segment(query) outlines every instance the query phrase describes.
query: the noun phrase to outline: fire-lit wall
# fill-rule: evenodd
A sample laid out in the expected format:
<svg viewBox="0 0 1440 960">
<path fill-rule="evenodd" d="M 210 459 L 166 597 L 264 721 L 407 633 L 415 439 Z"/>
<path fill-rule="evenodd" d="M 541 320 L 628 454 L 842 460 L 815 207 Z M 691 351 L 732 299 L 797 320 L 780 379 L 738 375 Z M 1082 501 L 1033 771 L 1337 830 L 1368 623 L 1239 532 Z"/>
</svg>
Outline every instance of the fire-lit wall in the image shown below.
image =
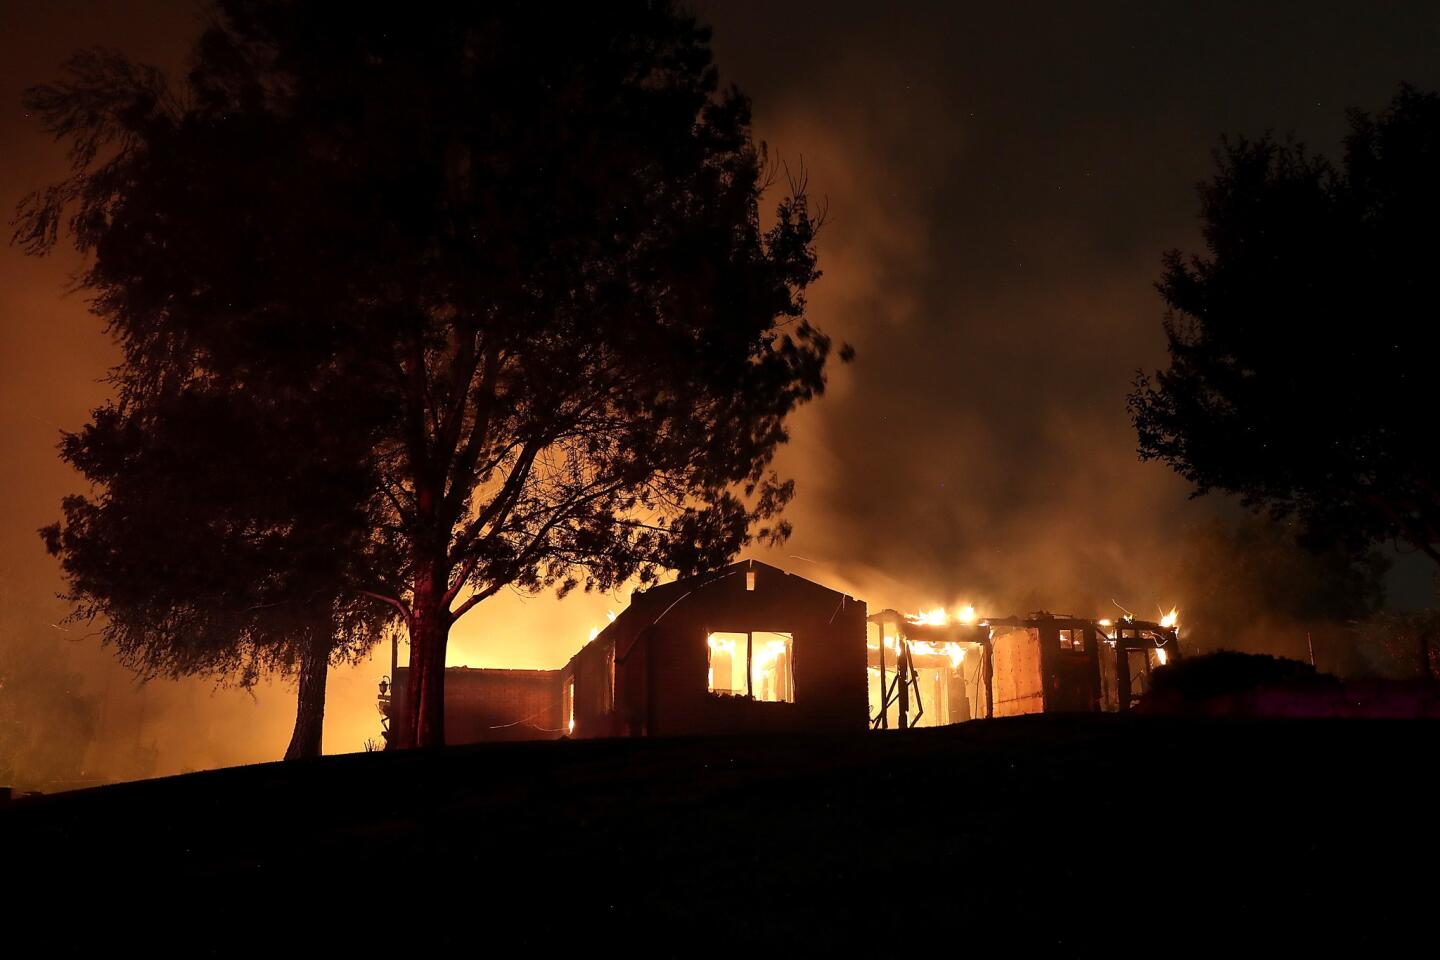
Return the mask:
<svg viewBox="0 0 1440 960">
<path fill-rule="evenodd" d="M 557 738 L 563 734 L 558 671 L 453 667 L 445 672 L 445 719 L 446 741 L 451 744 Z M 408 667 L 399 667 L 396 678 L 395 716 L 403 718 Z"/>
<path fill-rule="evenodd" d="M 616 699 L 615 638 L 608 635 L 588 643 L 560 672 L 562 690 L 570 683 L 574 684 L 573 715 L 561 717 L 570 736 L 583 737 L 623 736 L 629 733 L 617 723 Z M 573 717 L 574 729 L 568 729 Z"/>
</svg>

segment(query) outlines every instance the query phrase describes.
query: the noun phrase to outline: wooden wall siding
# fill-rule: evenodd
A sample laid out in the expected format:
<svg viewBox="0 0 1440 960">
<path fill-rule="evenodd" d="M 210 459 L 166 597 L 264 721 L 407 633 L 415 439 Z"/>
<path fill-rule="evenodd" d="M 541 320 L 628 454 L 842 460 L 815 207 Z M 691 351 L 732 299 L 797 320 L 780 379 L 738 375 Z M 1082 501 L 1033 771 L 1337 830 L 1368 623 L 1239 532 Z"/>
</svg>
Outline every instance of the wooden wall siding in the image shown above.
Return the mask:
<svg viewBox="0 0 1440 960">
<path fill-rule="evenodd" d="M 1045 691 L 1040 631 L 1036 628 L 1012 628 L 1003 633 L 997 627 L 992 639 L 994 654 L 994 677 L 993 681 L 994 711 L 996 717 L 1011 716 L 1043 712 L 1045 708 Z"/>
</svg>

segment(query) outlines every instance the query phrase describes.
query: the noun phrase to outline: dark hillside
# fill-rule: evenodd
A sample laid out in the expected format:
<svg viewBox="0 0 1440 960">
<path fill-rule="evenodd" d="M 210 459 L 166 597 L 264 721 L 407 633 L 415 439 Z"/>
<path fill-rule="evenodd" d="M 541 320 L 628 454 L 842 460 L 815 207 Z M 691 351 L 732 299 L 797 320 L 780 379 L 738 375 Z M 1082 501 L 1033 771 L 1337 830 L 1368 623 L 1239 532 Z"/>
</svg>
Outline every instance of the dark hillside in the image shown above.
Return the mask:
<svg viewBox="0 0 1440 960">
<path fill-rule="evenodd" d="M 82 923 L 45 926 L 43 948 L 114 936 L 204 955 L 296 942 L 297 923 L 315 931 L 320 944 L 398 944 L 429 956 L 443 943 L 467 954 L 547 955 L 565 946 L 598 958 L 619 951 L 669 955 L 877 950 L 879 955 L 959 955 L 986 945 L 1059 953 L 1168 954 L 1202 943 L 1248 949 L 1391 942 L 1431 933 L 1439 847 L 1430 775 L 1440 726 L 1422 722 L 1201 720 L 1090 715 L 1016 718 L 906 734 L 511 744 L 423 753 L 358 755 L 210 772 L 14 802 L 0 812 L 0 841 L 16 898 L 84 906 Z M 395 888 L 396 867 L 421 864 L 435 885 L 422 891 Z M 120 926 L 90 920 L 124 905 Z"/>
</svg>

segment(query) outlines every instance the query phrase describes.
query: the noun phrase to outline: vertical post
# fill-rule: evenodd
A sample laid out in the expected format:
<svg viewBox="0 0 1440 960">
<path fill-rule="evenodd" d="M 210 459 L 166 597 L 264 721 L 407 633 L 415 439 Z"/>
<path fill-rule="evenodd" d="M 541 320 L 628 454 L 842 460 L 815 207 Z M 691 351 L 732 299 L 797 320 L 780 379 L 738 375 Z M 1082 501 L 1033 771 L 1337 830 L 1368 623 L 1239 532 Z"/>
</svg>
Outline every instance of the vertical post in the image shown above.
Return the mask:
<svg viewBox="0 0 1440 960">
<path fill-rule="evenodd" d="M 1115 652 L 1116 659 L 1117 708 L 1119 712 L 1127 712 L 1130 706 L 1131 688 L 1128 654 L 1125 644 L 1123 629 L 1117 623 Z"/>
<path fill-rule="evenodd" d="M 877 625 L 879 629 L 879 683 L 880 707 L 880 725 L 882 729 L 888 729 L 888 701 L 886 677 L 885 643 L 885 623 L 882 618 Z"/>
<path fill-rule="evenodd" d="M 399 630 L 391 629 L 391 652 L 390 663 L 391 667 L 389 677 L 392 704 L 394 702 L 394 693 L 396 681 L 396 676 L 398 672 L 398 644 Z"/>
<path fill-rule="evenodd" d="M 753 699 L 753 655 L 752 651 L 753 641 L 753 636 L 752 632 L 746 631 L 746 689 L 747 697 Z"/>
<path fill-rule="evenodd" d="M 912 668 L 909 652 L 908 638 L 904 637 L 903 632 L 897 631 L 897 672 L 898 706 L 899 714 L 898 725 L 901 730 L 907 729 L 909 725 L 908 711 L 909 707 L 909 686 Z"/>
<path fill-rule="evenodd" d="M 994 718 L 993 681 L 993 665 L 994 661 L 993 648 L 993 638 L 987 637 L 983 644 L 984 654 L 982 669 L 984 679 L 985 693 L 986 719 Z"/>
</svg>

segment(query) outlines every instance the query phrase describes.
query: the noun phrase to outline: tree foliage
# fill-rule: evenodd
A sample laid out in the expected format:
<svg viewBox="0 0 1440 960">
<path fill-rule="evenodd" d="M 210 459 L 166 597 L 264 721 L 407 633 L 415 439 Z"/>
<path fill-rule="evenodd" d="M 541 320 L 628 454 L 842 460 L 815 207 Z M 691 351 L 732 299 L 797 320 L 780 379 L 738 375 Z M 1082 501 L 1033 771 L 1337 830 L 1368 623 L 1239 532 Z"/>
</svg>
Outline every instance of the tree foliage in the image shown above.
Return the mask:
<svg viewBox="0 0 1440 960">
<path fill-rule="evenodd" d="M 1440 448 L 1433 443 L 1433 369 L 1440 330 L 1430 319 L 1435 301 L 1430 269 L 1440 254 L 1440 236 L 1432 227 L 1440 213 L 1440 97 L 1404 86 L 1379 117 L 1355 112 L 1338 167 L 1293 141 L 1226 139 L 1217 154 L 1218 173 L 1199 189 L 1207 255 L 1167 254 L 1159 289 L 1166 303 L 1170 368 L 1139 380 L 1129 400 L 1142 458 L 1162 460 L 1194 484 L 1197 494 L 1215 490 L 1237 493 L 1250 508 L 1300 520 L 1313 543 L 1340 540 L 1353 548 L 1394 538 L 1440 561 Z"/>
<path fill-rule="evenodd" d="M 123 362 L 110 374 L 114 395 L 80 431 L 64 435 L 60 455 L 93 485 L 89 493 L 65 498 L 62 521 L 42 531 L 50 551 L 60 556 L 75 620 L 95 621 L 122 661 L 145 678 L 207 675 L 248 687 L 267 674 L 299 675 L 297 724 L 287 757 L 319 754 L 327 665 L 361 655 L 389 616 L 352 592 L 373 560 L 365 499 L 375 495 L 364 434 L 333 430 L 335 419 L 363 409 L 364 393 L 349 388 L 319 339 L 275 323 L 238 320 L 246 304 L 224 296 L 267 269 L 261 258 L 288 229 L 282 216 L 232 232 L 234 224 L 258 211 L 244 209 L 242 192 L 277 173 L 265 164 L 264 132 L 255 128 L 238 137 L 197 123 L 191 106 L 171 93 L 163 76 L 108 51 L 85 51 L 72 60 L 61 83 L 29 90 L 26 101 L 56 136 L 69 142 L 73 176 L 23 200 L 14 236 L 32 254 L 49 251 L 64 229 L 91 258 L 79 281 L 123 350 Z"/>
<path fill-rule="evenodd" d="M 737 90 L 720 88 L 705 29 L 667 3 L 443 5 L 421 17 L 395 17 L 392 5 L 226 0 L 199 44 L 184 90 L 173 90 L 156 74 L 103 54 L 77 57 L 65 82 L 32 92 L 30 104 L 71 147 L 75 174 L 24 204 L 17 236 L 33 250 L 47 249 L 65 226 L 93 262 L 83 281 L 126 351 L 120 404 L 198 380 L 288 399 L 287 417 L 312 420 L 351 454 L 368 486 L 343 502 L 363 509 L 364 542 L 347 542 L 348 571 L 366 571 L 351 593 L 372 598 L 407 626 L 411 641 L 408 739 L 442 741 L 443 665 L 449 625 L 499 589 L 589 588 L 718 566 L 756 535 L 776 541 L 789 533 L 780 515 L 794 488 L 770 468 L 790 411 L 822 391 L 830 340 L 804 318 L 804 290 L 818 275 L 813 245 L 817 225 L 798 179 L 764 225 L 758 204 L 771 168 L 751 136 L 749 102 Z M 296 476 L 309 476 L 308 458 L 285 446 Z M 59 548 L 83 515 L 67 513 Z"/>
<path fill-rule="evenodd" d="M 140 405 L 107 404 L 82 431 L 64 436 L 61 455 L 99 488 L 95 494 L 64 499 L 64 521 L 43 531 L 50 549 L 61 557 L 78 620 L 102 619 L 105 639 L 114 644 L 122 661 L 146 677 L 219 674 L 249 686 L 270 670 L 297 665 L 314 629 L 334 626 L 337 655 L 358 652 L 368 645 L 371 606 L 345 600 L 343 587 L 352 573 L 349 556 L 366 538 L 357 472 L 349 462 L 337 462 L 318 424 L 292 422 L 248 398 L 187 390 Z"/>
</svg>

